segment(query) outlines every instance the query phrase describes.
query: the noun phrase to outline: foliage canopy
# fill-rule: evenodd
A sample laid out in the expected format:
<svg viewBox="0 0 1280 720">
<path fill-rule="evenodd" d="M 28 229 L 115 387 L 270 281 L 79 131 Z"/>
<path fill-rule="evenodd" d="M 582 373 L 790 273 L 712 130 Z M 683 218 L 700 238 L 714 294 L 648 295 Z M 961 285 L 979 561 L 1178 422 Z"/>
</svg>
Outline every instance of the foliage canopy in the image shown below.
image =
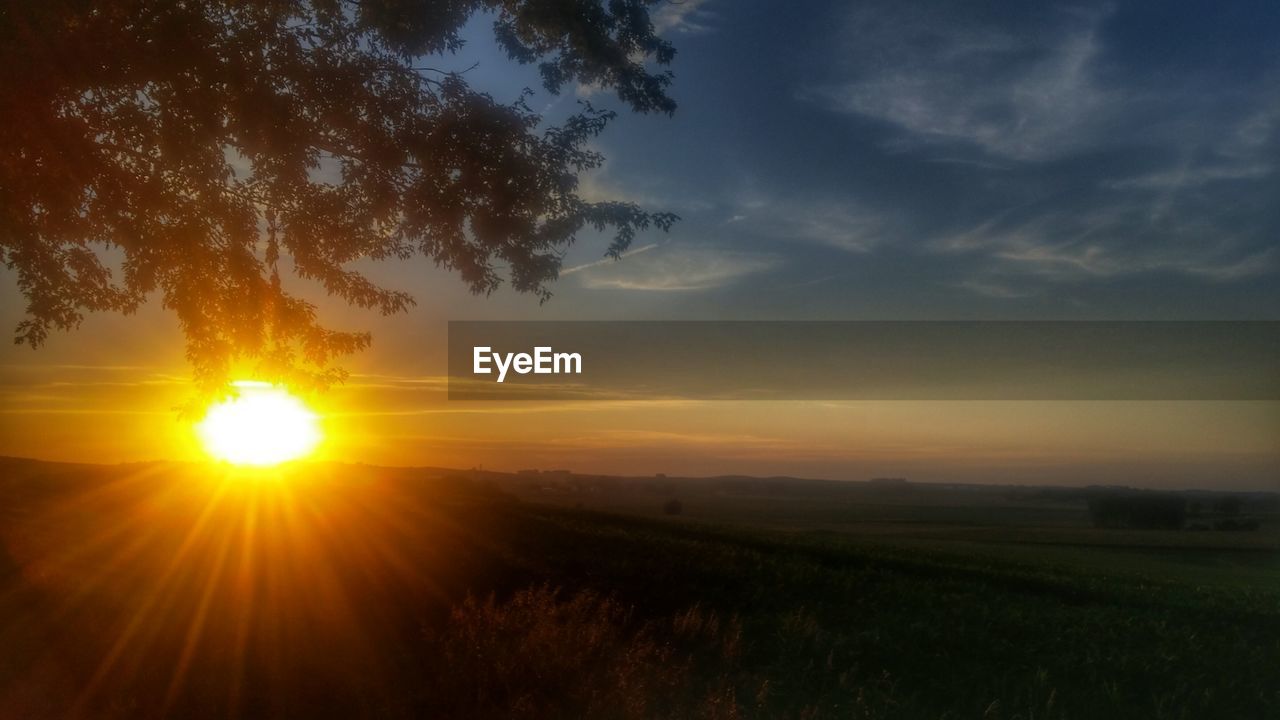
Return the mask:
<svg viewBox="0 0 1280 720">
<path fill-rule="evenodd" d="M 206 397 L 223 391 L 235 364 L 249 362 L 259 378 L 305 389 L 342 379 L 334 359 L 367 346 L 370 334 L 323 327 L 314 305 L 287 291 L 280 277 L 290 271 L 354 305 L 391 314 L 413 305 L 410 294 L 381 287 L 350 266 L 357 261 L 425 257 L 459 274 L 474 293 L 490 293 L 503 282 L 546 300 L 566 246 L 586 227 L 615 233 L 608 253 L 617 257 L 640 229 L 669 227 L 676 217 L 623 202 L 588 202 L 578 195 L 579 175 L 603 160 L 588 144 L 615 115 L 584 104 L 564 122 L 550 126 L 520 98 L 506 104 L 470 86 L 464 73 L 427 68 L 430 57 L 460 51 L 462 25 L 479 12 L 491 15 L 497 44 L 518 64 L 538 64 L 545 88 L 554 94 L 574 82 L 613 91 L 633 111 L 671 113 L 676 105 L 667 94 L 674 48 L 655 34 L 646 0 L 290 0 L 195 2 L 164 0 L 20 0 L 0 7 L 0 252 L 29 304 L 15 341 L 38 347 L 53 329 L 74 329 L 87 311 L 133 311 L 154 292 L 179 319 L 198 386 Z"/>
</svg>

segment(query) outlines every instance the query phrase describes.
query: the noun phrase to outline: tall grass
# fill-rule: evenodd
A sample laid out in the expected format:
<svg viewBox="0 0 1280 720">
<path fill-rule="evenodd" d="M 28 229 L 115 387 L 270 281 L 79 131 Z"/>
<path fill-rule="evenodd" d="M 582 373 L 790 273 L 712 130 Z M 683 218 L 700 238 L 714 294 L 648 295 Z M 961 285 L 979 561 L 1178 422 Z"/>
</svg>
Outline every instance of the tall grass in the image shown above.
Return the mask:
<svg viewBox="0 0 1280 720">
<path fill-rule="evenodd" d="M 434 648 L 438 662 L 427 682 L 424 698 L 434 711 L 446 717 L 502 717 L 517 720 L 558 717 L 639 720 L 650 718 L 704 718 L 708 720 L 732 720 L 744 714 L 733 687 L 726 677 L 707 677 L 703 667 L 714 657 L 721 672 L 733 667 L 740 631 L 737 626 L 695 606 L 664 621 L 638 621 L 634 609 L 616 599 L 588 590 L 569 592 L 541 585 L 521 590 L 505 601 L 469 596 L 453 609 L 442 629 L 426 631 L 424 641 Z"/>
</svg>

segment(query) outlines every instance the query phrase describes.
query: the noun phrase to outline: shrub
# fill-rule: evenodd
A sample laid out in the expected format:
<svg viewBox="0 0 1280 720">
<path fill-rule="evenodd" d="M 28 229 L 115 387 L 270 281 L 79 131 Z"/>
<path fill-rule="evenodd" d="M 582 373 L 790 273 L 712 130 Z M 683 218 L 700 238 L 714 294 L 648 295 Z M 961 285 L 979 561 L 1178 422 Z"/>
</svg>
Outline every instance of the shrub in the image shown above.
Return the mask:
<svg viewBox="0 0 1280 720">
<path fill-rule="evenodd" d="M 519 591 L 508 601 L 468 599 L 453 609 L 444 630 L 432 634 L 441 668 L 432 674 L 429 704 L 443 717 L 562 718 L 579 717 L 624 720 L 664 717 L 733 718 L 740 714 L 731 688 L 722 682 L 696 683 L 692 653 L 679 646 L 714 646 L 716 655 L 722 658 L 737 640 L 737 626 L 727 626 L 712 614 L 694 608 L 665 623 L 638 622 L 629 607 L 589 590 L 567 595 L 543 585 Z"/>
</svg>

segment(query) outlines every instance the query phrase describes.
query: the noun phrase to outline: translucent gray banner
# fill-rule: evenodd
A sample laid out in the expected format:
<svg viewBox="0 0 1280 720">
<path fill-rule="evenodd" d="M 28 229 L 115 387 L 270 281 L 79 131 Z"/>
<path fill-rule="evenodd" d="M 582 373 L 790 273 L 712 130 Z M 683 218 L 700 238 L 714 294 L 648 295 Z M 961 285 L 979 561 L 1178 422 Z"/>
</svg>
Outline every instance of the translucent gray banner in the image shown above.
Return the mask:
<svg viewBox="0 0 1280 720">
<path fill-rule="evenodd" d="M 835 322 L 449 322 L 449 399 L 454 400 L 589 400 L 655 399 L 796 400 L 1280 400 L 1280 321 L 1162 322 L 995 322 L 971 321 Z"/>
</svg>

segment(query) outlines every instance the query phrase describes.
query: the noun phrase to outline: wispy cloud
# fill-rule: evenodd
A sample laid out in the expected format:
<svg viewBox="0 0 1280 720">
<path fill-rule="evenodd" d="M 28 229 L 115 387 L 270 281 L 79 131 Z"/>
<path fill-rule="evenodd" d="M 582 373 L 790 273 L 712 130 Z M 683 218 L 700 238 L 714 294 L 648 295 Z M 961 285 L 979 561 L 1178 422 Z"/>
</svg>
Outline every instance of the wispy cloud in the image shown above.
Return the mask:
<svg viewBox="0 0 1280 720">
<path fill-rule="evenodd" d="M 955 284 L 959 288 L 984 297 L 999 299 L 1018 299 L 1030 296 L 1030 292 L 1013 288 L 1006 284 L 990 280 L 968 279 Z"/>
<path fill-rule="evenodd" d="M 636 253 L 619 261 L 596 262 L 571 269 L 585 288 L 662 292 L 708 290 L 724 286 L 748 276 L 774 268 L 780 263 L 775 255 L 733 250 L 717 247 L 706 247 L 671 243 L 644 249 L 643 254 Z"/>
<path fill-rule="evenodd" d="M 1109 179 L 1103 185 L 1114 190 L 1133 190 L 1176 191 L 1221 182 L 1263 179 L 1276 172 L 1276 153 L 1270 149 L 1280 128 L 1280 97 L 1266 97 L 1251 110 L 1247 110 L 1229 122 L 1214 124 L 1222 126 L 1217 132 L 1208 133 L 1207 137 L 1197 136 L 1185 142 L 1180 151 L 1182 157 L 1176 165 L 1125 177 Z M 1165 194 L 1162 201 L 1169 202 L 1173 196 Z"/>
<path fill-rule="evenodd" d="M 712 205 L 704 199 L 690 194 L 679 194 L 670 189 L 671 184 L 668 178 L 645 176 L 634 173 L 628 174 L 624 180 L 616 176 L 607 161 L 602 167 L 582 175 L 579 181 L 578 195 L 584 200 L 590 202 L 618 201 L 629 202 L 650 209 L 685 213 L 709 209 Z"/>
<path fill-rule="evenodd" d="M 797 237 L 851 252 L 866 253 L 883 241 L 885 234 L 885 221 L 883 217 L 852 203 L 848 205 L 826 205 L 793 211 L 788 219 Z"/>
<path fill-rule="evenodd" d="M 1262 179 L 1273 171 L 1271 164 L 1257 160 L 1252 160 L 1241 164 L 1211 164 L 1194 166 L 1188 161 L 1176 168 L 1107 182 L 1105 186 L 1115 189 L 1139 189 L 1143 190 L 1178 189 L 1198 186 L 1221 181 Z"/>
<path fill-rule="evenodd" d="M 983 222 L 973 228 L 934 239 L 924 246 L 935 253 L 984 257 L 978 276 L 961 281 L 959 286 L 983 296 L 1017 298 L 1031 293 L 1009 283 L 1020 278 L 1056 282 L 1119 277 L 1154 272 L 1173 273 L 1219 281 L 1239 280 L 1276 271 L 1274 248 L 1252 249 L 1239 237 L 1209 218 L 1193 219 L 1176 214 L 1152 218 L 1143 202 L 1132 201 L 1112 204 L 1089 212 L 1050 211 L 1019 217 L 1009 213 Z"/>
<path fill-rule="evenodd" d="M 870 138 L 906 173 L 916 172 L 936 187 L 960 181 L 942 210 L 912 195 L 868 218 L 850 249 L 875 248 L 887 238 L 904 240 L 923 253 L 963 257 L 944 283 L 987 298 L 1015 299 L 1041 294 L 1057 283 L 1113 281 L 1142 274 L 1167 274 L 1216 282 L 1235 282 L 1276 272 L 1274 198 L 1280 131 L 1280 95 L 1268 90 L 1280 67 L 1258 67 L 1251 73 L 1225 72 L 1205 62 L 1200 73 L 1152 72 L 1169 61 L 1123 43 L 1135 16 L 1103 2 L 1033 12 L 964 12 L 945 2 L 870 2 L 844 12 L 840 50 L 831 54 L 830 66 L 800 88 L 798 98 L 850 116 L 854 132 Z M 796 237 L 835 236 L 860 214 L 852 203 L 824 224 L 821 213 L 792 220 Z"/>
<path fill-rule="evenodd" d="M 789 242 L 802 241 L 826 246 L 854 253 L 869 252 L 886 240 L 892 223 L 886 213 L 869 208 L 853 198 L 838 198 L 802 200 L 764 197 L 756 193 L 737 199 L 732 215 L 724 221 L 745 234 L 778 238 Z"/>
<path fill-rule="evenodd" d="M 589 269 L 617 262 L 614 258 L 606 257 L 598 260 L 563 269 L 559 273 L 560 277 L 568 276 Z M 659 247 L 659 243 L 651 243 L 640 247 L 629 250 L 621 254 L 620 259 L 634 256 L 642 253 L 647 252 Z"/>
<path fill-rule="evenodd" d="M 1270 247 L 1247 256 L 1233 262 L 1223 262 L 1186 268 L 1187 272 L 1218 281 L 1231 281 L 1273 273 L 1277 268 L 1277 253 L 1275 247 Z"/>
<path fill-rule="evenodd" d="M 832 109 L 883 121 L 905 131 L 910 142 L 960 142 L 975 145 L 992 154 L 1017 159 L 1053 158 L 1075 147 L 1083 137 L 1100 127 L 1109 107 L 1121 98 L 1098 82 L 1093 68 L 1101 50 L 1096 31 L 1105 14 L 1059 11 L 1054 30 L 1037 31 L 976 24 L 948 5 L 929 12 L 918 6 L 880 5 L 853 11 L 848 19 L 846 53 L 840 63 L 848 78 L 806 88 L 804 95 L 823 101 Z"/>
<path fill-rule="evenodd" d="M 655 30 L 660 34 L 675 32 L 688 34 L 708 32 L 716 16 L 704 7 L 709 4 L 711 0 L 665 0 L 653 15 L 652 20 Z"/>
</svg>

